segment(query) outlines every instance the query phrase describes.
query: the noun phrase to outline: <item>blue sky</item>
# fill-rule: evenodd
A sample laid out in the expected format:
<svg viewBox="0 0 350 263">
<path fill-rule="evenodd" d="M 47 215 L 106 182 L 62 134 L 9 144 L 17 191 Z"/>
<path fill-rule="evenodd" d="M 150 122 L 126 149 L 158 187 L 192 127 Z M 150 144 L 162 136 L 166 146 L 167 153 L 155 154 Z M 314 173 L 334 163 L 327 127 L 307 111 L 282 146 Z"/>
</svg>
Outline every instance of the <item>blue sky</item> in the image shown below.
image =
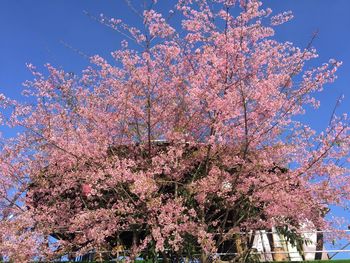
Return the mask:
<svg viewBox="0 0 350 263">
<path fill-rule="evenodd" d="M 123 0 L 34 0 L 1 0 L 0 5 L 0 92 L 16 97 L 21 89 L 21 82 L 32 78 L 25 66 L 29 62 L 39 67 L 48 62 L 56 66 L 77 74 L 88 64 L 88 60 L 62 44 L 62 41 L 89 55 L 99 54 L 110 59 L 110 52 L 119 48 L 122 37 L 118 33 L 98 23 L 84 14 L 84 10 L 97 16 L 101 13 L 114 17 L 122 18 L 131 23 L 138 23 L 136 19 Z M 341 59 L 344 63 L 339 71 L 336 83 L 327 86 L 324 92 L 317 96 L 321 101 L 321 108 L 317 111 L 310 112 L 302 118 L 309 122 L 317 130 L 323 129 L 327 124 L 336 100 L 342 93 L 346 96 L 338 112 L 350 112 L 350 48 L 349 44 L 350 36 L 350 17 L 348 13 L 350 9 L 350 0 L 265 0 L 264 3 L 275 11 L 293 10 L 295 17 L 292 21 L 279 27 L 276 33 L 276 37 L 283 41 L 287 40 L 293 42 L 298 46 L 305 47 L 311 38 L 312 33 L 317 30 L 319 31 L 318 37 L 313 44 L 321 55 L 315 63 L 327 62 L 331 58 Z M 135 0 L 139 3 L 144 1 Z M 166 1 L 160 0 L 161 4 Z"/>
<path fill-rule="evenodd" d="M 48 62 L 69 72 L 73 72 L 77 74 L 88 65 L 88 60 L 62 44 L 61 40 L 88 55 L 99 54 L 111 60 L 110 52 L 119 48 L 122 37 L 116 32 L 98 23 L 84 14 L 84 10 L 97 16 L 101 13 L 114 17 L 121 18 L 132 24 L 138 22 L 123 0 L 4 0 L 0 0 L 0 92 L 13 97 L 17 97 L 21 89 L 21 83 L 32 78 L 24 63 L 32 63 L 40 68 Z M 338 112 L 350 112 L 350 15 L 350 0 L 265 0 L 263 4 L 272 8 L 274 12 L 292 10 L 295 16 L 292 21 L 279 27 L 276 32 L 276 38 L 282 41 L 290 41 L 301 47 L 305 47 L 311 38 L 313 32 L 318 30 L 319 34 L 313 45 L 321 56 L 314 62 L 320 64 L 334 58 L 344 62 L 338 73 L 338 80 L 333 84 L 327 86 L 323 93 L 317 95 L 321 102 L 321 108 L 316 111 L 312 111 L 302 118 L 318 131 L 325 128 L 337 99 L 340 95 L 344 94 L 345 98 Z M 166 0 L 158 0 L 164 4 Z"/>
</svg>

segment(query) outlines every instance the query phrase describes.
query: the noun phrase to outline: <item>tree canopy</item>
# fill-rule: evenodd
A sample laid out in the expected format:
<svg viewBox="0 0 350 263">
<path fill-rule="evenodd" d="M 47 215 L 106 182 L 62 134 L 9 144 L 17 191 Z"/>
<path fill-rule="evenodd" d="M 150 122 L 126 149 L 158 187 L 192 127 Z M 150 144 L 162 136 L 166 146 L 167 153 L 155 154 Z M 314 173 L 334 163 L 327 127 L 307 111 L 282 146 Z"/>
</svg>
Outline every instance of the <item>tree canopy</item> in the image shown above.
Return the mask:
<svg viewBox="0 0 350 263">
<path fill-rule="evenodd" d="M 89 251 L 111 251 L 120 244 L 128 248 L 132 259 L 139 255 L 152 259 L 159 255 L 168 260 L 184 255 L 200 257 L 204 263 L 231 243 L 235 244 L 236 260 L 244 259 L 251 251 L 246 241 L 237 239 L 237 233 L 276 227 L 298 234 L 301 228 L 320 229 L 330 226 L 324 218 L 330 205 L 345 205 L 349 199 L 349 123 L 346 116 L 332 116 L 327 129 L 319 134 L 304 123 L 297 121 L 295 117 L 304 113 L 308 106 L 317 108 L 319 103 L 314 96 L 327 83 L 333 82 L 340 62 L 332 60 L 317 67 L 309 66 L 308 61 L 318 57 L 311 41 L 304 50 L 288 42 L 274 40 L 274 28 L 292 18 L 291 12 L 275 14 L 256 0 L 179 0 L 170 12 L 162 14 L 153 0 L 140 12 L 129 2 L 131 8 L 142 19 L 144 28 L 135 28 L 118 19 L 101 16 L 98 20 L 126 36 L 121 49 L 113 52 L 111 62 L 97 55 L 91 58 L 91 65 L 78 76 L 47 64 L 47 73 L 39 73 L 31 63 L 27 66 L 33 74 L 33 80 L 26 81 L 21 102 L 0 95 L 2 125 L 21 130 L 11 138 L 1 137 L 0 166 L 0 252 L 6 258 L 23 262 L 35 258 L 52 259 L 71 252 L 83 254 Z M 48 240 L 49 235 L 56 238 L 55 242 Z"/>
</svg>

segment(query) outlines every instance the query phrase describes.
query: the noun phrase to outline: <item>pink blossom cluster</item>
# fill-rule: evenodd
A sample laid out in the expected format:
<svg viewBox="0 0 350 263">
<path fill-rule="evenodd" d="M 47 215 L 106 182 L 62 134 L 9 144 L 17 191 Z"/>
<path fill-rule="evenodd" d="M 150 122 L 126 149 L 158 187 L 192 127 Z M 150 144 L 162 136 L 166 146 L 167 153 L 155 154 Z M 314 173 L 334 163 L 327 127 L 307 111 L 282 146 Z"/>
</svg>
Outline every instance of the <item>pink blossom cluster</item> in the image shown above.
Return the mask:
<svg viewBox="0 0 350 263">
<path fill-rule="evenodd" d="M 32 65 L 28 65 L 34 80 L 25 82 L 24 101 L 14 101 L 0 94 L 1 124 L 14 128 L 20 132 L 11 138 L 0 137 L 0 255 L 17 262 L 26 262 L 38 257 L 48 260 L 69 253 L 79 255 L 92 251 L 108 251 L 111 255 L 121 247 L 128 252 L 130 261 L 140 256 L 153 260 L 158 257 L 174 261 L 182 256 L 199 257 L 205 263 L 218 252 L 225 252 L 228 245 L 238 253 L 237 260 L 251 251 L 248 240 L 238 237 L 238 233 L 277 227 L 298 230 L 308 222 L 315 228 L 330 227 L 325 216 L 331 204 L 346 206 L 350 197 L 349 168 L 341 163 L 348 163 L 350 150 L 349 121 L 346 116 L 332 116 L 329 127 L 322 133 L 317 133 L 305 124 L 295 121 L 295 116 L 305 113 L 308 104 L 319 106 L 314 94 L 336 79 L 335 73 L 341 63 L 334 60 L 312 69 L 307 62 L 318 56 L 313 48 L 299 49 L 289 42 L 279 42 L 273 39 L 274 29 L 264 23 L 271 10 L 262 8 L 262 2 L 254 0 L 236 1 L 215 0 L 215 10 L 210 0 L 179 0 L 173 10 L 181 13 L 182 22 L 173 25 L 155 8 L 140 13 L 147 32 L 128 26 L 118 19 L 106 19 L 102 22 L 121 32 L 130 41 L 135 41 L 139 48 L 131 49 L 124 40 L 123 48 L 112 53 L 113 63 L 97 55 L 91 58 L 91 64 L 79 77 L 47 64 L 47 74 L 41 73 Z M 288 12 L 273 17 L 273 24 L 279 24 L 291 19 Z M 58 241 L 48 244 L 49 235 Z"/>
</svg>

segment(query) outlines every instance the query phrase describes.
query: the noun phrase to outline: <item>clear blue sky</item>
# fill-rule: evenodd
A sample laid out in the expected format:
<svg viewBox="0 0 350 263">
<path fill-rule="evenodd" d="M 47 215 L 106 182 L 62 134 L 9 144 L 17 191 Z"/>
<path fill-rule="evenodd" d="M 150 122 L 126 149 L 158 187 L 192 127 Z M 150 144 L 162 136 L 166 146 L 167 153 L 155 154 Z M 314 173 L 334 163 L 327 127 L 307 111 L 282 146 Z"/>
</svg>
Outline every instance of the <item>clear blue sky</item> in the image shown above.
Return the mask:
<svg viewBox="0 0 350 263">
<path fill-rule="evenodd" d="M 63 41 L 89 55 L 99 54 L 111 60 L 110 52 L 119 48 L 122 37 L 118 33 L 96 22 L 84 14 L 84 10 L 97 16 L 101 13 L 114 17 L 122 18 L 131 23 L 136 23 L 136 19 L 122 0 L 0 0 L 0 92 L 13 97 L 17 97 L 21 89 L 21 83 L 32 77 L 24 65 L 29 62 L 39 67 L 48 62 L 56 66 L 77 74 L 89 64 L 87 60 L 59 42 Z M 334 84 L 328 85 L 323 93 L 317 96 L 321 101 L 321 108 L 317 111 L 309 112 L 303 119 L 310 123 L 316 130 L 324 129 L 327 124 L 336 100 L 342 93 L 346 96 L 338 112 L 350 112 L 350 0 L 264 0 L 265 6 L 269 6 L 276 12 L 286 10 L 293 10 L 295 17 L 292 21 L 279 27 L 276 33 L 277 38 L 283 41 L 287 40 L 293 42 L 298 46 L 305 47 L 311 38 L 312 33 L 318 29 L 319 34 L 314 44 L 320 55 L 317 63 L 327 62 L 331 58 L 342 60 L 344 64 L 338 72 L 338 79 Z M 175 0 L 158 0 L 163 3 Z"/>
<path fill-rule="evenodd" d="M 31 77 L 24 64 L 30 62 L 37 66 L 41 66 L 45 63 L 49 62 L 55 66 L 77 73 L 87 65 L 88 61 L 60 43 L 61 40 L 89 55 L 100 54 L 110 59 L 110 52 L 119 48 L 121 37 L 118 33 L 96 22 L 84 14 L 84 10 L 97 16 L 101 13 L 111 16 L 123 18 L 132 23 L 137 20 L 122 0 L 1 0 L 0 5 L 0 92 L 13 96 L 18 94 L 23 81 Z M 344 63 L 338 74 L 339 78 L 333 85 L 329 85 L 325 91 L 318 96 L 321 101 L 321 108 L 316 112 L 311 112 L 303 118 L 309 121 L 313 127 L 319 130 L 325 127 L 338 95 L 345 94 L 343 105 L 339 108 L 340 112 L 350 112 L 350 15 L 350 0 L 265 0 L 265 5 L 271 7 L 274 11 L 289 10 L 294 12 L 295 18 L 290 22 L 279 27 L 276 35 L 278 39 L 291 41 L 301 47 L 305 47 L 309 41 L 313 32 L 319 29 L 319 34 L 314 44 L 320 55 L 318 62 L 325 62 L 332 58 L 341 59 Z"/>
</svg>

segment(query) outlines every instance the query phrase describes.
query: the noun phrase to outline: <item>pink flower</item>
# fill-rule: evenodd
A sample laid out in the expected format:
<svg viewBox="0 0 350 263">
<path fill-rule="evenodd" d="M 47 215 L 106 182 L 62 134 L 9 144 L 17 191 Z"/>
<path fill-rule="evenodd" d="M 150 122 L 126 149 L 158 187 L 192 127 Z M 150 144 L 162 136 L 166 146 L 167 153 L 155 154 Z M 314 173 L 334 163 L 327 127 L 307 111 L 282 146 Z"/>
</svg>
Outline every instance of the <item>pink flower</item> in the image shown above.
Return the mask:
<svg viewBox="0 0 350 263">
<path fill-rule="evenodd" d="M 87 197 L 88 196 L 91 194 L 92 188 L 91 184 L 87 184 L 85 182 L 82 186 L 82 194 Z"/>
</svg>

